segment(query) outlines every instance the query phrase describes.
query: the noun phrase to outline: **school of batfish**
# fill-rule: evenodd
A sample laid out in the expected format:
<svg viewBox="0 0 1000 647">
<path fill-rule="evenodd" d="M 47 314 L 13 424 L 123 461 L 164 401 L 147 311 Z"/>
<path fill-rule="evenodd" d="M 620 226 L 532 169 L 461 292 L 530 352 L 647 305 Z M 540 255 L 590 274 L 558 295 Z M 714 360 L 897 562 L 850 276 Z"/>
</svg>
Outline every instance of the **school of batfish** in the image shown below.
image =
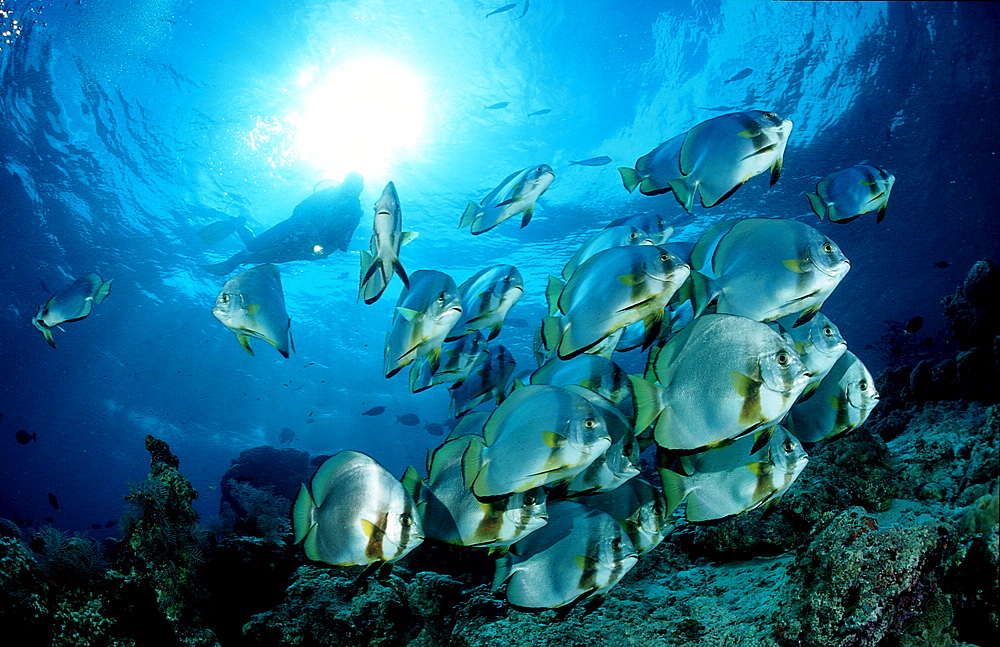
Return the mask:
<svg viewBox="0 0 1000 647">
<path fill-rule="evenodd" d="M 460 284 L 439 270 L 404 271 L 399 250 L 417 234 L 403 231 L 400 201 L 391 181 L 376 201 L 370 249 L 361 253 L 359 298 L 370 305 L 379 299 L 395 275 L 404 283 L 385 339 L 383 373 L 388 379 L 408 367 L 412 392 L 449 384 L 454 428 L 442 444 L 429 452 L 424 476 L 411 466 L 399 481 L 367 454 L 344 450 L 322 463 L 293 505 L 294 539 L 312 560 L 342 566 L 366 566 L 365 574 L 400 559 L 424 540 L 491 550 L 496 557 L 494 585 L 516 609 L 553 609 L 584 602 L 592 606 L 673 529 L 671 518 L 680 505 L 689 522 L 713 522 L 774 503 L 806 468 L 808 445 L 833 439 L 861 425 L 879 400 L 871 374 L 820 309 L 851 267 L 836 243 L 814 227 L 788 218 L 749 218 L 712 224 L 693 246 L 669 242 L 673 231 L 660 216 L 630 216 L 611 221 L 568 258 L 561 275 L 548 277 L 548 313 L 535 330 L 533 353 L 538 365 L 525 380 L 515 378 L 513 354 L 494 339 L 525 289 L 521 273 L 511 265 L 489 265 Z M 792 122 L 771 112 L 751 110 L 714 117 L 663 143 L 619 172 L 625 189 L 651 195 L 671 192 L 688 213 L 697 199 L 707 209 L 725 200 L 749 179 L 770 170 L 771 186 L 779 179 Z M 292 343 L 278 267 L 269 263 L 242 272 L 226 281 L 212 311 L 250 353 L 250 337 L 266 340 L 287 358 Z M 860 164 L 823 178 L 807 200 L 820 219 L 844 223 L 874 209 L 882 220 L 894 177 L 883 169 Z M 480 202 L 470 201 L 458 225 L 479 235 L 520 214 L 523 228 L 556 175 L 548 164 L 538 164 L 511 174 Z M 82 317 L 108 293 L 98 276 L 89 275 L 52 297 L 34 321 L 51 342 L 50 327 Z M 617 354 L 637 349 L 646 356 L 645 374 L 629 374 L 614 361 Z M 660 484 L 640 478 L 640 454 L 653 447 Z"/>
</svg>

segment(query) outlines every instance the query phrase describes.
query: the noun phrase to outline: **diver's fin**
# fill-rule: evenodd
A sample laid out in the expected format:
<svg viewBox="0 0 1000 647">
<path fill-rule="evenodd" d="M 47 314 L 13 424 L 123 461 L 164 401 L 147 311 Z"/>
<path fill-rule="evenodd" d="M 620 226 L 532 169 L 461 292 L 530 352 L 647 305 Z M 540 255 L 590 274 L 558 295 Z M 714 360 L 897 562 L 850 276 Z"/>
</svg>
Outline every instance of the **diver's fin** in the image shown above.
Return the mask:
<svg viewBox="0 0 1000 647">
<path fill-rule="evenodd" d="M 223 262 L 209 265 L 201 265 L 202 269 L 214 275 L 222 276 L 229 273 L 242 263 L 242 254 L 237 254 Z"/>
</svg>

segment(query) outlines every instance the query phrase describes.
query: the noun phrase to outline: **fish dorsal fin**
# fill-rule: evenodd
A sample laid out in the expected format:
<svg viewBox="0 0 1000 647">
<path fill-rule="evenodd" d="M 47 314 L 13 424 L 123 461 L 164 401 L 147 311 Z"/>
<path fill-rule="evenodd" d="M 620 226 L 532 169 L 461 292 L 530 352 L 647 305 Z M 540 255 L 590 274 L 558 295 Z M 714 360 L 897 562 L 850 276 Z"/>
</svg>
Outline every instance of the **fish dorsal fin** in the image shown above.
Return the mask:
<svg viewBox="0 0 1000 647">
<path fill-rule="evenodd" d="M 756 454 L 759 451 L 768 445 L 772 438 L 774 433 L 774 427 L 769 427 L 755 434 L 755 439 L 750 451 L 750 455 Z"/>
<path fill-rule="evenodd" d="M 335 478 L 344 468 L 346 463 L 365 455 L 352 451 L 343 451 L 326 460 L 317 470 L 313 476 L 310 485 L 314 502 L 317 507 L 321 507 L 330 493 L 335 489 Z"/>
<path fill-rule="evenodd" d="M 474 435 L 470 435 L 470 440 L 462 456 L 463 483 L 466 488 L 472 488 L 482 468 L 482 451 L 484 447 L 484 441 L 479 437 Z"/>
<path fill-rule="evenodd" d="M 260 310 L 260 304 L 247 304 L 242 307 L 242 311 L 249 316 L 253 316 L 257 314 Z"/>
<path fill-rule="evenodd" d="M 416 503 L 420 501 L 424 484 L 415 467 L 410 464 L 405 471 L 401 480 L 403 486 Z"/>
<path fill-rule="evenodd" d="M 446 442 L 432 452 L 428 460 L 428 485 L 433 486 L 439 479 L 443 469 L 450 465 L 461 462 L 466 451 L 476 436 L 472 435 L 465 435 Z"/>
<path fill-rule="evenodd" d="M 406 308 L 401 306 L 397 306 L 396 310 L 403 318 L 412 323 L 414 321 L 422 314 L 421 311 L 409 308 Z"/>
</svg>

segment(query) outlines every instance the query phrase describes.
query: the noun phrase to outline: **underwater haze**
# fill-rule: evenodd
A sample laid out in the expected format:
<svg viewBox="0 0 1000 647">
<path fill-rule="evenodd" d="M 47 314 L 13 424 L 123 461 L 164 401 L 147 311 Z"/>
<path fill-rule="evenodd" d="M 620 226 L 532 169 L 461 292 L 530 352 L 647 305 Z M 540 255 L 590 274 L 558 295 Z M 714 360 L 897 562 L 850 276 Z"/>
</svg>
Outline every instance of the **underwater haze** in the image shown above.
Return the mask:
<svg viewBox="0 0 1000 647">
<path fill-rule="evenodd" d="M 0 517 L 110 537 L 130 482 L 144 479 L 150 463 L 143 441 L 150 434 L 167 442 L 200 495 L 196 507 L 205 520 L 218 514 L 220 479 L 240 451 L 262 445 L 297 448 L 318 456 L 352 448 L 373 456 L 398 478 L 442 440 L 425 427 L 448 419 L 449 393 L 443 385 L 412 394 L 405 373 L 385 379 L 382 349 L 402 283 L 396 278 L 374 305 L 358 299 L 360 252 L 369 248 L 375 203 L 390 180 L 398 193 L 404 230 L 420 234 L 399 252 L 406 271 L 438 269 L 461 283 L 488 264 L 514 264 L 524 277 L 524 292 L 497 339 L 513 352 L 519 373 L 534 367 L 533 330 L 546 314 L 545 288 L 583 241 L 620 216 L 658 214 L 676 226 L 672 241 L 693 243 L 711 224 L 736 217 L 778 217 L 806 221 L 836 241 L 852 263 L 850 272 L 822 309 L 874 374 L 892 362 L 884 337 L 919 315 L 931 352 L 947 346 L 940 304 L 978 259 L 999 256 L 997 131 L 998 7 L 987 3 L 579 1 L 532 0 L 497 13 L 504 3 L 473 0 L 257 2 L 0 0 L 0 367 Z M 198 233 L 212 223 L 241 217 L 256 235 L 291 216 L 297 204 L 354 172 L 362 176 L 361 219 L 346 246 L 314 259 L 279 264 L 295 350 L 287 359 L 258 339 L 251 357 L 211 312 L 226 278 L 204 270 L 244 249 L 236 235 L 209 246 Z M 772 111 L 794 122 L 777 184 L 756 176 L 720 205 L 686 212 L 671 193 L 652 196 L 626 192 L 617 170 L 708 118 L 750 109 Z M 816 219 L 805 196 L 827 174 L 861 163 L 887 169 L 897 178 L 883 222 L 870 213 L 846 224 Z M 516 170 L 548 163 L 556 175 L 526 227 L 513 218 L 478 236 L 458 227 L 463 211 Z M 53 329 L 54 350 L 31 319 L 53 293 L 91 271 L 113 282 L 110 294 L 87 318 Z"/>
</svg>

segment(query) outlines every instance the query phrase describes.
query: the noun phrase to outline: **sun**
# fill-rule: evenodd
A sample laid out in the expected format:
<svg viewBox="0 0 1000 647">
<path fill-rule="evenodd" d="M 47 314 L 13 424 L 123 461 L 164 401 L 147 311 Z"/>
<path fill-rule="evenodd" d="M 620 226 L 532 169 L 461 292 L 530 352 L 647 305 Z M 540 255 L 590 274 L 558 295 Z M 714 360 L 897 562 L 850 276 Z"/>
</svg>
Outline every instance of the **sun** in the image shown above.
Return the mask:
<svg viewBox="0 0 1000 647">
<path fill-rule="evenodd" d="M 383 58 L 368 58 L 347 61 L 323 75 L 308 71 L 299 74 L 299 84 L 305 88 L 300 111 L 293 118 L 297 125 L 296 144 L 302 159 L 315 166 L 324 177 L 340 180 L 349 171 L 356 171 L 368 180 L 384 177 L 398 160 L 415 154 L 425 135 L 427 97 L 423 79 L 402 62 Z"/>
</svg>

